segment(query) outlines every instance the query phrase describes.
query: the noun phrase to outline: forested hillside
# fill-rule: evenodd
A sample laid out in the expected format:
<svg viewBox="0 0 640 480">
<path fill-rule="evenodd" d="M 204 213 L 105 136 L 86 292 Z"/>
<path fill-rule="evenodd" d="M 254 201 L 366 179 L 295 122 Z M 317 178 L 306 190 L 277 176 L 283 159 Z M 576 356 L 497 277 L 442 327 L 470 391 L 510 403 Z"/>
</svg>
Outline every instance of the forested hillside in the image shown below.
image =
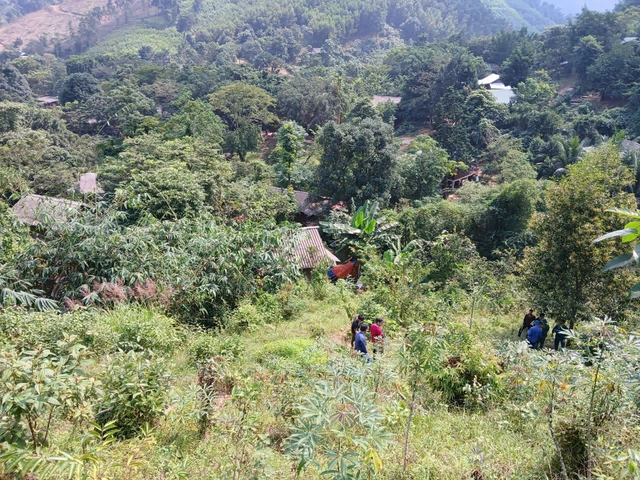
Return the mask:
<svg viewBox="0 0 640 480">
<path fill-rule="evenodd" d="M 579 14 L 585 6 L 591 10 L 600 11 L 600 12 L 612 10 L 616 5 L 616 0 L 553 0 L 549 2 L 554 5 L 566 13 L 572 15 Z"/>
<path fill-rule="evenodd" d="M 111 2 L 97 6 L 53 36 L 25 31 L 0 53 L 0 479 L 6 479 L 382 479 L 637 479 L 640 466 L 638 302 L 640 108 L 640 6 L 627 0 L 608 13 L 585 10 L 566 23 L 557 9 L 536 0 L 439 1 L 155 0 L 150 3 Z M 11 22 L 6 29 L 53 7 L 45 7 Z"/>
<path fill-rule="evenodd" d="M 100 35 L 96 29 L 107 32 L 120 25 L 130 23 L 138 17 L 143 4 L 160 9 L 163 18 L 167 23 L 175 23 L 178 32 L 186 34 L 191 44 L 214 42 L 221 45 L 254 36 L 274 41 L 271 37 L 285 34 L 279 41 L 300 42 L 305 46 L 321 47 L 327 39 L 341 43 L 350 39 L 393 34 L 407 40 L 414 40 L 423 35 L 432 40 L 458 33 L 466 37 L 496 33 L 502 29 L 527 27 L 533 31 L 539 31 L 550 25 L 564 23 L 565 18 L 555 7 L 537 0 L 493 0 L 485 2 L 451 1 L 420 2 L 386 1 L 363 2 L 359 0 L 312 2 L 305 0 L 292 0 L 274 3 L 263 0 L 219 1 L 134 1 L 98 2 L 81 11 L 65 5 L 53 8 L 45 8 L 49 3 L 15 3 L 11 0 L 4 7 L 2 15 L 7 23 L 23 15 L 37 11 L 53 13 L 65 12 L 71 16 L 67 19 L 74 24 L 81 18 L 80 25 L 70 30 L 61 24 L 55 34 L 45 27 L 50 19 L 45 15 L 32 15 L 26 34 L 27 38 L 11 38 L 11 42 L 22 40 L 25 45 L 31 40 L 40 40 L 43 35 L 57 44 L 56 49 L 82 50 L 95 43 Z M 0 29 L 0 37 L 6 45 L 14 30 L 8 26 Z M 146 14 L 151 17 L 158 12 L 151 7 Z M 64 42 L 75 33 L 76 42 Z M 180 43 L 178 37 L 172 42 L 175 47 Z"/>
</svg>

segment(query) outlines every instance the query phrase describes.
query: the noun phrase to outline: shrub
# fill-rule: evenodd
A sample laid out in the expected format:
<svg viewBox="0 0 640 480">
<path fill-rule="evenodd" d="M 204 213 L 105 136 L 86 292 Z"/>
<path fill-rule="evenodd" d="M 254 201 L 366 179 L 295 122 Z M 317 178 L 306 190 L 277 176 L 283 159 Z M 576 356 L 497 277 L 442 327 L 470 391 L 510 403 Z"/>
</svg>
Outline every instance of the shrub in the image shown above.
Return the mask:
<svg viewBox="0 0 640 480">
<path fill-rule="evenodd" d="M 215 357 L 236 358 L 241 355 L 242 349 L 239 336 L 231 335 L 220 336 L 212 334 L 201 334 L 193 341 L 189 347 L 189 358 L 194 365 L 199 365 L 204 362 Z"/>
<path fill-rule="evenodd" d="M 283 320 L 283 304 L 288 301 L 286 293 L 281 296 L 263 292 L 252 299 L 246 299 L 242 301 L 237 309 L 231 313 L 228 324 L 229 328 L 234 331 L 254 331 L 266 324 L 273 324 Z"/>
<path fill-rule="evenodd" d="M 303 290 L 302 285 L 290 284 L 285 284 L 276 296 L 279 303 L 280 313 L 283 319 L 288 320 L 294 319 L 300 315 L 305 310 L 306 304 L 302 294 Z"/>
<path fill-rule="evenodd" d="M 311 290 L 313 298 L 317 300 L 324 300 L 329 296 L 330 284 L 328 280 L 327 273 L 327 269 L 325 265 L 320 265 L 312 270 L 309 286 Z"/>
<path fill-rule="evenodd" d="M 117 336 L 117 342 L 112 350 L 135 351 L 152 350 L 156 352 L 167 353 L 172 353 L 184 338 L 183 332 L 179 330 L 174 320 L 166 316 L 145 308 L 119 308 L 108 313 L 105 318 L 106 322 Z"/>
<path fill-rule="evenodd" d="M 48 349 L 22 349 L 7 345 L 0 353 L 0 397 L 2 401 L 0 405 L 0 441 L 24 447 L 28 440 L 34 449 L 47 443 L 55 412 L 61 414 L 68 418 L 72 416 L 75 422 L 83 419 L 83 413 L 99 392 L 95 380 L 86 376 L 81 369 L 85 363 L 85 347 L 75 343 L 75 338 L 69 337 L 57 344 L 58 356 Z"/>
<path fill-rule="evenodd" d="M 104 388 L 104 397 L 101 403 L 96 406 L 96 421 L 103 426 L 114 420 L 119 436 L 129 438 L 135 435 L 147 424 L 152 424 L 162 415 L 166 405 L 166 390 L 169 375 L 162 360 L 149 351 L 143 352 L 128 351 L 130 352 L 120 352 L 108 360 L 108 365 L 101 378 Z"/>
<path fill-rule="evenodd" d="M 0 313 L 0 333 L 12 343 L 26 347 L 38 347 L 47 348 L 54 352 L 58 352 L 58 343 L 67 336 L 75 336 L 78 342 L 90 349 L 99 353 L 106 352 L 114 348 L 117 342 L 117 334 L 106 324 L 102 320 L 100 313 L 96 310 L 84 309 L 79 309 L 63 314 L 51 311 L 45 312 L 26 311 L 21 309 L 7 309 Z"/>
<path fill-rule="evenodd" d="M 201 436 L 208 430 L 211 425 L 211 421 L 216 409 L 217 401 L 220 396 L 229 395 L 233 391 L 236 381 L 232 373 L 224 360 L 224 356 L 223 357 L 208 358 L 198 373 L 198 399 L 200 406 L 198 413 L 199 427 Z"/>
<path fill-rule="evenodd" d="M 445 359 L 441 369 L 431 374 L 428 381 L 431 387 L 436 391 L 441 393 L 444 400 L 453 405 L 463 405 L 473 407 L 486 406 L 487 401 L 495 398 L 502 391 L 502 381 L 499 375 L 501 368 L 499 364 L 499 359 L 481 344 L 475 340 L 466 328 L 455 326 L 445 336 L 447 347 L 444 353 Z"/>
<path fill-rule="evenodd" d="M 247 299 L 241 302 L 237 309 L 233 311 L 229 317 L 228 324 L 227 323 L 229 329 L 236 332 L 249 331 L 254 331 L 266 323 L 266 320 L 256 305 L 252 301 Z"/>
<path fill-rule="evenodd" d="M 262 359 L 270 355 L 294 360 L 303 358 L 310 355 L 309 349 L 314 345 L 311 340 L 301 338 L 299 339 L 285 339 L 273 341 L 266 344 L 262 350 L 259 357 Z"/>
<path fill-rule="evenodd" d="M 372 323 L 375 319 L 379 317 L 384 318 L 388 318 L 388 312 L 385 307 L 376 302 L 374 295 L 369 293 L 366 293 L 360 296 L 360 302 L 358 308 L 358 312 L 364 315 L 367 323 Z"/>
</svg>

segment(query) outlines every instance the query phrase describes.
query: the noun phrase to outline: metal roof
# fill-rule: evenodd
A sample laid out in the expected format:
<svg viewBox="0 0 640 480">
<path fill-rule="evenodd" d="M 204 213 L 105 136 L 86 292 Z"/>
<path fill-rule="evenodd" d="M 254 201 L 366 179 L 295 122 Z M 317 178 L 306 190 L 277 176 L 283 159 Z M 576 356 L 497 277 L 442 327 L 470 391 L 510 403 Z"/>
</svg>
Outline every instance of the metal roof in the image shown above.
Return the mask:
<svg viewBox="0 0 640 480">
<path fill-rule="evenodd" d="M 98 185 L 97 180 L 97 174 L 90 172 L 81 176 L 77 185 L 77 189 L 80 193 L 85 194 L 94 193 L 104 193 L 104 190 Z"/>
<path fill-rule="evenodd" d="M 500 76 L 497 74 L 491 74 L 486 77 L 482 79 L 478 80 L 478 85 L 484 86 L 489 85 L 500 80 Z"/>
<path fill-rule="evenodd" d="M 399 104 L 401 102 L 402 98 L 403 97 L 395 96 L 387 96 L 375 95 L 372 100 L 371 103 L 374 107 L 379 105 L 380 104 L 390 102 L 395 104 Z"/>
<path fill-rule="evenodd" d="M 340 260 L 326 248 L 320 236 L 318 226 L 315 227 L 307 227 L 301 228 L 298 236 L 294 253 L 295 260 L 301 269 L 312 269 L 324 262 L 334 264 Z"/>
<path fill-rule="evenodd" d="M 40 224 L 39 219 L 44 215 L 48 215 L 59 221 L 65 221 L 70 210 L 76 210 L 82 206 L 82 203 L 60 198 L 49 197 L 32 194 L 24 197 L 17 202 L 12 208 L 13 212 L 19 220 L 28 225 L 33 226 Z"/>
<path fill-rule="evenodd" d="M 625 154 L 640 151 L 640 143 L 632 141 L 626 139 L 622 141 L 620 145 L 620 149 L 621 153 Z"/>
<path fill-rule="evenodd" d="M 504 104 L 508 104 L 512 101 L 515 96 L 515 93 L 511 87 L 505 86 L 494 88 L 495 83 L 489 90 L 495 98 L 498 103 Z"/>
<path fill-rule="evenodd" d="M 298 211 L 309 217 L 320 216 L 330 211 L 333 203 L 329 198 L 317 196 L 304 191 L 293 190 L 293 194 L 296 200 L 298 207 Z M 273 187 L 275 191 L 284 194 L 288 193 L 287 189 L 277 187 Z"/>
<path fill-rule="evenodd" d="M 59 100 L 57 96 L 45 96 L 37 98 L 37 102 L 45 104 L 58 103 Z"/>
</svg>

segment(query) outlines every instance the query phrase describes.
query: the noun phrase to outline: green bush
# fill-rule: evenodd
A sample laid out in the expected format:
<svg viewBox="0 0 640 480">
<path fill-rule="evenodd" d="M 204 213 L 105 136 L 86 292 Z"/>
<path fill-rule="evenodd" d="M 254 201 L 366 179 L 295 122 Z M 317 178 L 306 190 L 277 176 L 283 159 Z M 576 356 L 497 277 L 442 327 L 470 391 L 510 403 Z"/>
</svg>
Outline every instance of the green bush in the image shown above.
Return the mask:
<svg viewBox="0 0 640 480">
<path fill-rule="evenodd" d="M 162 360 L 149 351 L 145 352 L 128 351 L 119 353 L 108 359 L 108 366 L 101 376 L 104 392 L 103 400 L 96 406 L 96 420 L 102 427 L 113 420 L 121 438 L 129 438 L 136 435 L 146 424 L 151 425 L 162 415 L 166 406 L 166 391 L 169 379 L 169 375 Z"/>
<path fill-rule="evenodd" d="M 242 349 L 239 336 L 235 335 L 225 335 L 223 336 L 211 334 L 201 334 L 193 341 L 189 347 L 189 359 L 195 365 L 199 365 L 206 361 L 215 357 L 237 358 L 241 355 Z"/>
<path fill-rule="evenodd" d="M 6 337 L 8 341 L 24 347 L 42 347 L 57 352 L 58 344 L 67 335 L 76 337 L 78 342 L 95 352 L 102 353 L 113 349 L 118 340 L 117 335 L 103 320 L 99 311 L 88 309 L 77 309 L 71 312 L 61 314 L 53 311 L 43 312 L 28 311 L 20 309 L 8 309 L 0 312 L 0 335 Z"/>
<path fill-rule="evenodd" d="M 300 284 L 285 284 L 276 296 L 279 303 L 280 313 L 283 319 L 288 320 L 297 318 L 306 308 L 306 303 L 303 297 L 304 286 Z"/>
<path fill-rule="evenodd" d="M 266 344 L 261 351 L 259 356 L 261 359 L 271 355 L 293 360 L 301 359 L 310 354 L 309 350 L 313 345 L 313 341 L 303 338 L 297 339 L 285 339 L 273 341 Z"/>
<path fill-rule="evenodd" d="M 183 341 L 183 335 L 172 319 L 151 310 L 139 307 L 122 307 L 106 313 L 86 308 L 78 308 L 68 313 L 27 311 L 20 309 L 9 309 L 0 313 L 0 334 L 16 344 L 34 347 L 44 347 L 56 351 L 57 343 L 67 335 L 74 335 L 80 343 L 99 354 L 122 350 L 126 351 L 133 350 L 138 351 L 148 349 L 164 353 L 171 353 Z"/>
<path fill-rule="evenodd" d="M 23 447 L 28 443 L 35 449 L 48 443 L 50 430 L 60 418 L 72 419 L 77 423 L 87 420 L 83 413 L 90 409 L 91 403 L 100 392 L 96 381 L 85 374 L 83 368 L 86 364 L 86 347 L 76 343 L 74 337 L 67 337 L 66 341 L 59 341 L 57 347 L 59 354 L 54 354 L 50 349 L 22 349 L 8 344 L 0 352 L 0 409 L 0 441 Z"/>
<path fill-rule="evenodd" d="M 137 307 L 123 307 L 112 311 L 105 315 L 104 321 L 112 330 L 117 337 L 117 342 L 112 350 L 135 351 L 150 350 L 163 353 L 171 353 L 179 346 L 184 339 L 184 335 L 177 326 L 174 320 L 166 316 L 145 308 Z"/>
<path fill-rule="evenodd" d="M 502 369 L 499 362 L 499 358 L 493 353 L 492 349 L 488 349 L 473 336 L 467 328 L 454 325 L 445 337 L 447 346 L 444 363 L 439 370 L 431 374 L 428 381 L 431 387 L 442 395 L 443 399 L 450 404 L 471 407 L 487 407 L 489 401 L 499 399 L 503 390 L 503 382 L 500 376 Z"/>
<path fill-rule="evenodd" d="M 327 274 L 327 267 L 324 265 L 320 265 L 312 270 L 311 278 L 308 284 L 312 294 L 312 297 L 316 300 L 324 300 L 330 295 L 330 285 Z"/>
<path fill-rule="evenodd" d="M 240 332 L 245 331 L 254 331 L 264 325 L 277 323 L 283 319 L 283 305 L 287 300 L 287 296 L 284 294 L 280 296 L 267 293 L 262 293 L 252 299 L 246 299 L 241 302 L 237 309 L 233 311 L 229 317 L 228 326 L 232 331 Z"/>
</svg>

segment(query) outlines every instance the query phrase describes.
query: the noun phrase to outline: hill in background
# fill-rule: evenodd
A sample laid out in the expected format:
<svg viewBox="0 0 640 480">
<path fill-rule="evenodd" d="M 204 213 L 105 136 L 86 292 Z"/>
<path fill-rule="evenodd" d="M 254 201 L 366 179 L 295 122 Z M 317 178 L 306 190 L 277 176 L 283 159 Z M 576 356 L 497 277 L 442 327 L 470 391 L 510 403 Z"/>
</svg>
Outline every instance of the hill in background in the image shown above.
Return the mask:
<svg viewBox="0 0 640 480">
<path fill-rule="evenodd" d="M 615 0 L 548 0 L 553 4 L 563 11 L 564 13 L 572 15 L 580 13 L 585 5 L 588 9 L 602 12 L 612 10 L 618 2 Z"/>
<path fill-rule="evenodd" d="M 414 40 L 421 36 L 431 41 L 459 34 L 469 38 L 490 35 L 506 29 L 518 29 L 525 27 L 532 31 L 541 31 L 545 28 L 564 21 L 565 17 L 557 8 L 537 0 L 485 0 L 473 3 L 466 0 L 441 0 L 406 3 L 400 0 L 385 2 L 342 1 L 330 0 L 317 3 L 307 0 L 288 0 L 274 4 L 265 0 L 232 0 L 190 2 L 184 1 L 155 2 L 148 0 L 138 0 L 112 3 L 105 0 L 66 0 L 58 4 L 42 3 L 20 8 L 13 0 L 13 8 L 0 11 L 0 21 L 9 22 L 0 28 L 0 42 L 5 48 L 17 42 L 24 48 L 31 42 L 44 42 L 44 38 L 63 47 L 59 52 L 65 54 L 79 53 L 102 42 L 106 33 L 138 19 L 156 16 L 159 10 L 153 7 L 157 4 L 164 20 L 170 24 L 174 22 L 179 32 L 192 37 L 194 44 L 213 41 L 221 45 L 241 36 L 245 43 L 267 36 L 278 37 L 280 41 L 296 37 L 306 45 L 320 48 L 327 39 L 343 42 L 356 38 L 385 36 L 394 31 L 405 40 Z M 283 30 L 288 30 L 292 34 L 282 37 Z M 63 42 L 75 35 L 75 40 Z"/>
</svg>

